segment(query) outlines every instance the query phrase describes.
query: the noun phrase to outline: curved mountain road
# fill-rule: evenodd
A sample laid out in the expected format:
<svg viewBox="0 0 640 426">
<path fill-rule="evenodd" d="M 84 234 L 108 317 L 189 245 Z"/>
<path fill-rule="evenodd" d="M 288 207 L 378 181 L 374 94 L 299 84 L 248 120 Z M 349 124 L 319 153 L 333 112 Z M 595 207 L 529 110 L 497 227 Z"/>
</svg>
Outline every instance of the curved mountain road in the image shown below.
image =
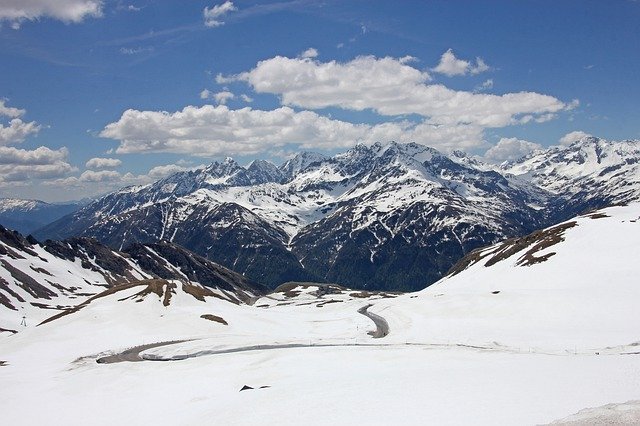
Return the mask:
<svg viewBox="0 0 640 426">
<path fill-rule="evenodd" d="M 182 343 L 190 341 L 190 339 L 186 340 L 181 340 L 161 342 L 154 343 L 136 346 L 128 349 L 120 353 L 103 357 L 97 359 L 96 362 L 100 364 L 109 364 L 123 362 L 140 362 L 146 360 L 139 354 L 148 349 Z"/>
<path fill-rule="evenodd" d="M 383 338 L 389 334 L 389 327 L 388 323 L 384 318 L 379 315 L 369 312 L 368 313 L 368 308 L 374 305 L 368 304 L 358 310 L 358 314 L 359 313 L 367 317 L 373 321 L 376 326 L 376 330 L 368 333 L 370 335 L 374 338 Z"/>
<path fill-rule="evenodd" d="M 152 355 L 143 356 L 141 353 L 148 349 L 177 344 L 192 340 L 192 339 L 153 343 L 136 346 L 119 353 L 103 357 L 97 359 L 96 362 L 100 364 L 109 364 L 122 362 L 165 361 L 180 360 L 208 355 L 224 354 L 251 351 L 259 351 L 277 349 L 311 347 L 327 347 L 360 346 L 356 343 L 330 344 L 300 344 L 300 343 L 264 345 L 256 345 L 234 348 L 215 350 L 204 350 L 188 354 L 182 354 L 169 357 L 159 357 Z M 369 304 L 357 310 L 357 312 L 367 317 L 373 321 L 376 327 L 376 331 L 369 331 L 368 334 L 375 338 L 383 338 L 389 334 L 389 326 L 386 320 L 382 317 L 367 310 L 373 304 Z"/>
</svg>

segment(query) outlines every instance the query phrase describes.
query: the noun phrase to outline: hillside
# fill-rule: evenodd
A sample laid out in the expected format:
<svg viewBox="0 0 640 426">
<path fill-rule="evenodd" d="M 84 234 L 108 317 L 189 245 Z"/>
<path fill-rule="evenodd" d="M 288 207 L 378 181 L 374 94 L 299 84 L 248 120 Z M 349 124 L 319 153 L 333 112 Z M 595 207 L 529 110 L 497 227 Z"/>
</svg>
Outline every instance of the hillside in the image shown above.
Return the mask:
<svg viewBox="0 0 640 426">
<path fill-rule="evenodd" d="M 204 286 L 211 295 L 232 303 L 243 303 L 266 291 L 264 287 L 248 280 L 242 276 L 173 244 L 167 243 L 144 245 L 133 245 L 123 252 L 117 252 L 89 238 L 73 238 L 58 242 L 51 240 L 41 243 L 31 238 L 25 238 L 17 232 L 0 227 L 0 331 L 12 333 L 24 328 L 23 320 L 31 327 L 57 313 L 72 310 L 75 306 L 104 291 L 138 284 L 141 280 L 158 279 L 168 280 L 192 288 Z"/>
<path fill-rule="evenodd" d="M 158 278 L 111 288 L 91 298 L 81 308 L 1 340 L 0 397 L 7 402 L 3 416 L 14 424 L 32 424 L 44 421 L 50 410 L 59 410 L 64 421 L 75 425 L 89 418 L 96 424 L 137 422 L 251 424 L 277 418 L 279 424 L 392 424 L 451 424 L 546 424 L 562 418 L 564 422 L 633 418 L 637 397 L 639 322 L 636 306 L 640 291 L 637 285 L 639 247 L 640 203 L 590 213 L 522 237 L 512 239 L 469 253 L 447 276 L 423 291 L 403 294 L 351 290 L 341 286 L 297 282 L 285 284 L 272 293 L 252 300 L 253 304 L 236 304 L 214 297 L 194 298 L 189 287 Z M 153 404 L 140 405 L 140 389 Z M 40 401 L 41 410 L 29 410 L 34 398 Z M 332 408 L 318 412 L 318 404 Z"/>
</svg>

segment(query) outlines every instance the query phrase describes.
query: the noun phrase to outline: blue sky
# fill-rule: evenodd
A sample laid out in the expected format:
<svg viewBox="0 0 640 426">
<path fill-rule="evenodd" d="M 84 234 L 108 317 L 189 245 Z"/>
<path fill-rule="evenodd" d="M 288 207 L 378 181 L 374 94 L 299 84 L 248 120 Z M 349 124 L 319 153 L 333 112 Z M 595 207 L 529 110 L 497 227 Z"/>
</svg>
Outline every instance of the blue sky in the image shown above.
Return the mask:
<svg viewBox="0 0 640 426">
<path fill-rule="evenodd" d="M 232 156 L 242 164 L 259 157 L 278 162 L 300 149 L 334 153 L 356 144 L 392 140 L 421 142 L 445 151 L 460 149 L 500 162 L 536 148 L 557 145 L 566 134 L 589 134 L 610 139 L 640 139 L 640 51 L 640 2 L 628 0 L 594 1 L 270 1 L 34 0 L 0 0 L 0 195 L 60 201 L 96 195 L 125 185 L 150 182 L 169 173 Z"/>
</svg>

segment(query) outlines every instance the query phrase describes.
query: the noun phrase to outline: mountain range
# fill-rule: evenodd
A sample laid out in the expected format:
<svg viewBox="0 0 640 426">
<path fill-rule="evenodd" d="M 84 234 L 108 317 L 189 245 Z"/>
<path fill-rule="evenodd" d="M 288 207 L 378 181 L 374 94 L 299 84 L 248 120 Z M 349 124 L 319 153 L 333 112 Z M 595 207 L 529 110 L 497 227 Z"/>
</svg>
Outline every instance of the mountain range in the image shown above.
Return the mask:
<svg viewBox="0 0 640 426">
<path fill-rule="evenodd" d="M 37 239 L 61 239 L 77 236 L 91 237 L 119 251 L 135 243 L 155 243 L 162 241 L 177 244 L 271 288 L 287 281 L 337 282 L 352 288 L 409 291 L 423 288 L 441 278 L 456 261 L 477 248 L 557 223 L 587 210 L 638 200 L 640 193 L 640 143 L 636 141 L 609 141 L 587 136 L 571 145 L 537 151 L 519 160 L 495 166 L 457 151 L 449 155 L 416 143 L 360 145 L 332 157 L 314 153 L 301 153 L 279 166 L 258 159 L 243 167 L 230 158 L 197 170 L 177 173 L 148 185 L 128 187 L 105 196 L 35 232 Z"/>
<path fill-rule="evenodd" d="M 66 215 L 75 211 L 81 207 L 81 203 L 50 204 L 39 200 L 30 200 L 11 198 L 0 198 L 0 224 L 6 227 L 20 232 L 26 235 Z"/>
</svg>

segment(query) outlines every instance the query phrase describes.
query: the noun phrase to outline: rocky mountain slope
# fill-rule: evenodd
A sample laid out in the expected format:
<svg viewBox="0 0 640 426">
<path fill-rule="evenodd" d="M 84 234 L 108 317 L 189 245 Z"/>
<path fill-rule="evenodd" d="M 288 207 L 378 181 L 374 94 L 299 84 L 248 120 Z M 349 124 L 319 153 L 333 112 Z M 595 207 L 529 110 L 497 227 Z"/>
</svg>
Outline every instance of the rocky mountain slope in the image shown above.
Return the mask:
<svg viewBox="0 0 640 426">
<path fill-rule="evenodd" d="M 243 168 L 230 158 L 195 171 L 181 172 L 146 186 L 123 188 L 40 230 L 36 236 L 62 238 L 74 235 L 92 236 L 118 250 L 133 242 L 171 241 L 271 287 L 290 280 L 337 282 L 350 287 L 385 290 L 416 290 L 438 280 L 456 261 L 474 249 L 509 237 L 522 235 L 589 209 L 637 199 L 640 194 L 638 142 L 611 142 L 588 137 L 568 147 L 560 147 L 533 154 L 519 162 L 493 167 L 457 152 L 449 156 L 416 143 L 360 145 L 333 158 L 305 152 L 277 167 L 265 161 L 255 161 Z"/>
<path fill-rule="evenodd" d="M 54 221 L 79 209 L 82 206 L 76 203 L 60 204 L 52 204 L 37 200 L 30 200 L 10 198 L 0 198 L 0 224 L 10 229 L 14 229 L 26 235 Z"/>
<path fill-rule="evenodd" d="M 242 276 L 173 244 L 165 242 L 145 245 L 134 244 L 122 252 L 116 252 L 93 239 L 84 237 L 40 243 L 31 237 L 25 238 L 17 232 L 0 227 L 0 332 L 18 330 L 23 319 L 30 323 L 42 321 L 60 311 L 64 312 L 105 290 L 135 285 L 155 278 L 190 288 L 201 288 L 198 292 L 234 303 L 241 303 L 265 292 L 265 288 L 248 280 Z"/>
</svg>

